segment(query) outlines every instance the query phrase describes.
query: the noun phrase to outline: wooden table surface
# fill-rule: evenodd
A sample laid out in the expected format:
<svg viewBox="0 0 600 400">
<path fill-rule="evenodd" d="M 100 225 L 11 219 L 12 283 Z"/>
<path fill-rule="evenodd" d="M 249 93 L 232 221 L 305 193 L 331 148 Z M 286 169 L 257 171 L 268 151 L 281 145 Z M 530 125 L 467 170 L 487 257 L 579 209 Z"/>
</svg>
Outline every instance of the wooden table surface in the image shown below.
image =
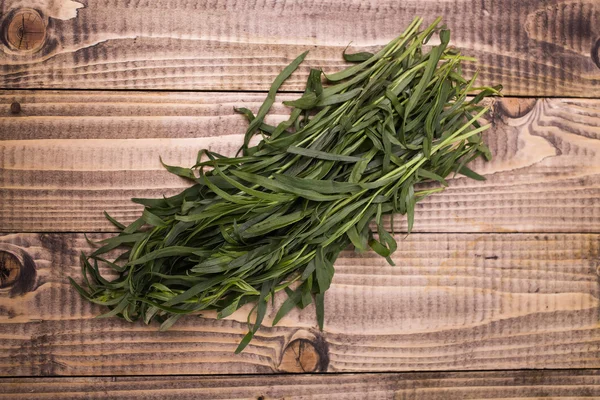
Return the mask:
<svg viewBox="0 0 600 400">
<path fill-rule="evenodd" d="M 176 398 L 312 398 L 343 399 L 600 398 L 600 0 L 178 0 L 0 0 L 0 377 L 0 399 Z M 452 44 L 480 60 L 466 68 L 466 72 L 480 71 L 480 84 L 504 84 L 505 99 L 495 100 L 486 118 L 493 126 L 484 136 L 495 157 L 491 163 L 475 162 L 473 168 L 488 178 L 484 183 L 456 177 L 446 191 L 418 204 L 414 233 L 406 237 L 403 217 L 396 224 L 399 247 L 393 268 L 377 255 L 344 252 L 336 263 L 336 276 L 326 296 L 325 330 L 317 330 L 314 309 L 294 310 L 274 328 L 270 309 L 261 330 L 242 355 L 233 353 L 246 330 L 247 307 L 220 321 L 212 314 L 184 318 L 168 332 L 115 319 L 94 319 L 103 309 L 83 301 L 67 282 L 67 276 L 79 276 L 79 252 L 90 250 L 83 233 L 95 239 L 111 234 L 111 226 L 102 215 L 104 209 L 122 221 L 134 221 L 141 208 L 128 199 L 175 194 L 187 185 L 160 167 L 159 154 L 167 164 L 191 165 L 200 147 L 227 154 L 236 151 L 246 127 L 245 119 L 233 112 L 233 105 L 257 109 L 276 74 L 299 53 L 310 50 L 305 63 L 284 86 L 278 101 L 298 96 L 310 67 L 333 71 L 345 66 L 340 54 L 349 42 L 354 50 L 376 49 L 400 33 L 415 15 L 430 21 L 440 14 L 452 31 Z M 277 102 L 271 121 L 283 120 L 289 110 Z"/>
</svg>

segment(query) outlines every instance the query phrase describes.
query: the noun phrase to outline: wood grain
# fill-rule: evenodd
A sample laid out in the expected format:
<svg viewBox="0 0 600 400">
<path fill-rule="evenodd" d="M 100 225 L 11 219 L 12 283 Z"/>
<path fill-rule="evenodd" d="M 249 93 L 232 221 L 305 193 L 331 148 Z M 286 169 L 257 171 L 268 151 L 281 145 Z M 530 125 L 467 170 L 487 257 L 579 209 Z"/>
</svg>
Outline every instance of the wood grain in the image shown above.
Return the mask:
<svg viewBox="0 0 600 400">
<path fill-rule="evenodd" d="M 282 399 L 347 399 L 384 400 L 392 399 L 411 400 L 421 399 L 436 400 L 459 399 L 524 399 L 537 398 L 572 399 L 600 397 L 600 370 L 578 371 L 510 371 L 488 372 L 372 374 L 244 376 L 234 377 L 181 376 L 173 377 L 37 378 L 10 378 L 0 379 L 0 399 L 45 399 L 199 399 L 248 399 L 259 400 Z"/>
<path fill-rule="evenodd" d="M 264 94 L 214 93 L 173 93 L 0 91 L 0 216 L 0 231 L 106 231 L 114 229 L 103 217 L 102 211 L 106 210 L 120 220 L 130 222 L 138 216 L 141 207 L 129 201 L 131 197 L 158 197 L 177 193 L 189 183 L 167 173 L 158 161 L 161 155 L 167 164 L 193 165 L 198 149 L 207 147 L 224 154 L 235 154 L 247 125 L 245 119 L 233 111 L 233 106 L 244 106 L 257 110 L 264 98 Z M 494 110 L 488 117 L 493 126 L 485 135 L 494 155 L 492 163 L 476 162 L 473 168 L 488 178 L 484 183 L 462 178 L 453 179 L 447 192 L 430 197 L 418 206 L 415 232 L 508 232 L 600 232 L 600 100 L 506 98 L 494 104 Z M 278 103 L 273 107 L 272 123 L 286 119 L 289 110 Z M 397 217 L 396 229 L 405 230 L 404 218 Z M 292 98 L 280 95 L 279 100 Z"/>
<path fill-rule="evenodd" d="M 393 257 L 397 267 L 389 267 L 384 259 L 371 252 L 363 254 L 346 251 L 338 258 L 333 284 L 326 296 L 325 331 L 318 331 L 313 307 L 292 311 L 275 327 L 269 326 L 276 312 L 269 308 L 262 328 L 244 353 L 237 356 L 233 352 L 246 330 L 247 307 L 224 320 L 216 320 L 210 312 L 203 318 L 185 317 L 169 331 L 160 333 L 155 325 L 132 324 L 116 319 L 94 319 L 103 309 L 83 301 L 67 282 L 67 276 L 80 277 L 78 253 L 90 249 L 82 234 L 23 234 L 0 235 L 0 250 L 15 255 L 23 265 L 15 284 L 21 289 L 0 288 L 0 376 L 224 374 L 327 371 L 344 372 L 550 368 L 600 368 L 600 288 L 598 282 L 600 234 L 415 234 L 408 237 L 398 236 L 399 250 Z M 276 297 L 276 309 L 283 302 L 283 297 Z"/>
<path fill-rule="evenodd" d="M 598 58 L 600 31 L 600 7 L 596 0 L 505 0 L 497 1 L 447 0 L 412 0 L 399 2 L 395 0 L 292 0 L 286 1 L 262 0 L 249 2 L 232 0 L 190 1 L 63 0 L 51 1 L 19 0 L 0 3 L 1 24 L 6 24 L 13 14 L 24 6 L 38 9 L 47 23 L 46 41 L 44 47 L 33 54 L 14 53 L 7 46 L 0 46 L 0 87 L 17 89 L 32 88 L 90 88 L 216 90 L 266 90 L 277 73 L 296 56 L 306 50 L 311 50 L 306 65 L 285 85 L 285 90 L 302 90 L 309 66 L 331 72 L 343 66 L 341 52 L 350 42 L 355 50 L 370 50 L 383 45 L 399 34 L 415 16 L 423 16 L 428 23 L 441 14 L 453 34 L 452 43 L 480 61 L 465 68 L 468 73 L 481 69 L 481 84 L 504 84 L 506 95 L 537 96 L 574 96 L 595 97 L 600 95 L 600 62 Z"/>
</svg>

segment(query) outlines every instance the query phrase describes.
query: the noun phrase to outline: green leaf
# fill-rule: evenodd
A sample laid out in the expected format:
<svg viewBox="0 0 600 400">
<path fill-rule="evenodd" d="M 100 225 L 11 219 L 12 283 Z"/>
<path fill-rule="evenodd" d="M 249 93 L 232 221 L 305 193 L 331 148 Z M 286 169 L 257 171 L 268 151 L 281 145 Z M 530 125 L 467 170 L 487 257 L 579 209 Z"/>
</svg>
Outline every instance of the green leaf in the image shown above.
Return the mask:
<svg viewBox="0 0 600 400">
<path fill-rule="evenodd" d="M 463 165 L 458 171 L 461 174 L 472 179 L 480 181 L 485 181 L 486 179 L 485 177 L 478 174 L 467 167 Z"/>
<path fill-rule="evenodd" d="M 287 314 L 295 307 L 296 307 L 302 298 L 302 293 L 301 288 L 299 288 L 293 292 L 291 296 L 286 299 L 280 308 L 275 317 L 272 324 L 274 326 Z"/>
<path fill-rule="evenodd" d="M 356 228 L 356 226 L 353 226 L 347 230 L 346 233 L 352 243 L 355 247 L 357 251 L 362 252 L 366 250 L 367 244 L 367 238 L 360 236 Z"/>
<path fill-rule="evenodd" d="M 327 258 L 324 254 L 324 249 L 321 247 L 317 250 L 315 262 L 316 266 L 316 272 L 317 282 L 319 286 L 319 293 L 324 293 L 329 289 L 334 273 L 334 269 L 332 264 Z"/>
<path fill-rule="evenodd" d="M 350 54 L 346 53 L 344 49 L 343 56 L 344 60 L 348 62 L 363 62 L 369 59 L 374 56 L 374 54 L 369 52 L 362 52 Z"/>
<path fill-rule="evenodd" d="M 440 33 L 441 44 L 433 48 L 429 55 L 428 61 L 422 76 L 410 97 L 404 112 L 404 124 L 406 124 L 410 114 L 421 99 L 426 87 L 430 82 L 436 67 L 443 53 L 449 42 L 450 35 L 448 30 L 442 30 Z"/>
<path fill-rule="evenodd" d="M 323 107 L 346 102 L 349 100 L 353 99 L 363 92 L 363 88 L 357 88 L 343 93 L 324 96 L 322 96 L 316 105 L 318 107 Z"/>
<path fill-rule="evenodd" d="M 262 323 L 263 320 L 266 313 L 267 306 L 268 304 L 267 299 L 267 295 L 269 295 L 274 285 L 274 282 L 267 282 L 262 283 L 261 290 L 257 304 L 257 310 L 256 319 L 252 329 L 253 332 L 257 332 Z"/>
<path fill-rule="evenodd" d="M 251 331 L 249 331 L 243 338 L 241 342 L 239 344 L 235 351 L 235 355 L 240 353 L 245 349 L 252 339 L 254 335 L 255 332 Z"/>
<path fill-rule="evenodd" d="M 248 182 L 260 185 L 267 189 L 275 191 L 281 191 L 295 194 L 310 200 L 319 201 L 328 201 L 340 199 L 344 195 L 324 195 L 312 190 L 307 190 L 287 185 L 281 182 L 258 175 L 246 173 L 242 171 L 233 170 L 231 173 L 236 176 Z"/>
<path fill-rule="evenodd" d="M 252 122 L 255 118 L 255 116 L 252 111 L 246 108 L 242 107 L 236 108 L 238 107 L 234 107 L 234 111 L 241 114 L 245 116 L 249 122 Z"/>
<path fill-rule="evenodd" d="M 170 257 L 180 257 L 192 255 L 198 249 L 194 247 L 178 246 L 171 246 L 169 247 L 161 248 L 148 253 L 143 256 L 132 260 L 127 264 L 132 266 L 142 264 L 154 260 L 161 258 Z"/>
<path fill-rule="evenodd" d="M 147 224 L 158 227 L 165 227 L 168 225 L 161 218 L 152 213 L 147 209 L 146 208 L 143 212 L 142 216 Z"/>
<path fill-rule="evenodd" d="M 302 62 L 309 51 L 306 51 L 299 56 L 294 60 L 285 68 L 282 71 L 275 79 L 264 102 L 261 106 L 255 118 L 250 123 L 244 137 L 244 142 L 241 149 L 242 149 L 245 156 L 247 153 L 248 145 L 252 137 L 253 136 L 271 107 L 275 99 L 276 94 L 280 87 Z"/>
<path fill-rule="evenodd" d="M 317 317 L 318 325 L 321 331 L 323 330 L 324 326 L 324 293 L 317 293 L 315 296 L 316 313 Z"/>
<path fill-rule="evenodd" d="M 245 239 L 263 235 L 265 234 L 284 227 L 297 222 L 303 219 L 305 215 L 303 211 L 297 211 L 283 216 L 275 215 L 269 218 L 258 223 L 247 229 L 242 233 L 242 237 Z"/>
<path fill-rule="evenodd" d="M 294 186 L 302 189 L 314 191 L 318 193 L 329 194 L 350 193 L 354 193 L 362 190 L 361 186 L 353 183 L 343 182 L 338 182 L 331 180 L 322 180 L 302 178 L 279 174 L 274 174 L 274 179 L 286 185 Z"/>
<path fill-rule="evenodd" d="M 316 106 L 319 102 L 320 98 L 316 93 L 312 92 L 311 93 L 307 93 L 303 95 L 303 96 L 296 100 L 290 101 L 284 101 L 283 104 L 287 106 L 294 107 L 305 110 L 310 109 Z"/>
<path fill-rule="evenodd" d="M 182 317 L 182 314 L 176 314 L 171 316 L 162 323 L 159 329 L 159 331 L 163 332 L 169 329 L 178 319 Z"/>
<path fill-rule="evenodd" d="M 129 303 L 129 297 L 126 295 L 124 295 L 118 304 L 111 310 L 110 311 L 96 317 L 98 319 L 106 318 L 115 316 L 122 312 L 128 305 Z"/>
<path fill-rule="evenodd" d="M 125 229 L 125 225 L 122 224 L 112 217 L 105 211 L 104 212 L 104 216 L 115 226 L 119 229 L 121 230 Z"/>
<path fill-rule="evenodd" d="M 448 186 L 448 182 L 442 177 L 431 171 L 429 171 L 423 168 L 419 168 L 417 171 L 418 175 L 424 178 L 436 181 L 440 183 L 445 186 Z"/>
<path fill-rule="evenodd" d="M 165 164 L 160 157 L 160 161 L 164 168 L 169 172 L 178 176 L 191 180 L 196 181 L 196 178 L 193 172 L 190 168 L 184 168 L 176 166 L 172 166 Z"/>
<path fill-rule="evenodd" d="M 218 276 L 211 279 L 208 279 L 191 287 L 191 288 L 180 294 L 174 297 L 170 300 L 164 303 L 164 306 L 170 306 L 178 304 L 188 300 L 203 291 L 222 281 L 223 277 Z"/>
<path fill-rule="evenodd" d="M 357 162 L 354 166 L 352 170 L 350 175 L 349 182 L 353 183 L 357 183 L 361 181 L 362 176 L 369 164 L 373 158 L 377 153 L 377 148 L 371 150 L 362 157 L 361 161 Z"/>
<path fill-rule="evenodd" d="M 349 156 L 337 154 L 329 153 L 322 151 L 299 147 L 294 146 L 290 146 L 287 150 L 288 153 L 296 154 L 308 157 L 324 160 L 338 161 L 351 162 L 358 162 L 362 160 L 360 157 Z"/>
<path fill-rule="evenodd" d="M 225 318 L 231 315 L 232 314 L 237 310 L 240 305 L 240 301 L 244 295 L 243 293 L 241 296 L 235 297 L 231 303 L 223 308 L 222 310 L 218 312 L 217 317 L 219 319 Z"/>
<path fill-rule="evenodd" d="M 374 251 L 379 255 L 383 257 L 387 257 L 390 256 L 391 252 L 389 249 L 384 246 L 378 241 L 374 239 L 369 240 L 369 245 L 373 251 Z"/>
</svg>

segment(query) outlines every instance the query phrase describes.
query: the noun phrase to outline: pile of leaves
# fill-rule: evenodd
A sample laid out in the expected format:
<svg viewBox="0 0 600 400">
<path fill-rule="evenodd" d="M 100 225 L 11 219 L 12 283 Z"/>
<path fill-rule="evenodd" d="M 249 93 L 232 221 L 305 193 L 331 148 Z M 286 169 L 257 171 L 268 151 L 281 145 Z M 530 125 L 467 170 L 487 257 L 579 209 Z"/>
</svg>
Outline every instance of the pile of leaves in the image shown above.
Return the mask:
<svg viewBox="0 0 600 400">
<path fill-rule="evenodd" d="M 248 344 L 261 325 L 269 302 L 277 292 L 285 291 L 288 296 L 274 318 L 274 325 L 294 307 L 303 308 L 315 301 L 318 324 L 322 329 L 324 317 L 324 294 L 330 286 L 334 272 L 334 262 L 342 250 L 352 244 L 357 252 L 373 250 L 393 264 L 390 256 L 398 247 L 393 235 L 384 228 L 384 215 L 392 213 L 406 214 L 409 232 L 413 225 L 415 203 L 447 186 L 445 177 L 456 172 L 478 179 L 483 179 L 465 166 L 478 156 L 491 157 L 479 134 L 489 127 L 480 125 L 478 119 L 488 110 L 478 104 L 484 97 L 498 94 L 499 88 L 474 88 L 475 77 L 464 79 L 460 62 L 473 60 L 448 47 L 451 32 L 439 27 L 439 19 L 421 32 L 422 19 L 416 18 L 406 30 L 377 53 L 344 54 L 345 60 L 357 64 L 324 78 L 330 84 L 323 88 L 323 71 L 311 69 L 304 94 L 298 100 L 283 103 L 291 107 L 290 118 L 274 127 L 264 122 L 280 86 L 302 62 L 306 53 L 299 56 L 277 76 L 256 116 L 249 109 L 237 109 L 250 121 L 238 157 L 227 157 L 208 150 L 200 150 L 196 164 L 191 169 L 165 165 L 165 169 L 194 183 L 176 196 L 159 199 L 132 199 L 146 207 L 139 219 L 126 227 L 107 215 L 120 232 L 117 236 L 103 240 L 93 253 L 82 256 L 84 288 L 70 281 L 87 300 L 111 308 L 103 317 L 118 316 L 130 321 L 161 321 L 161 330 L 170 328 L 182 315 L 217 309 L 219 319 L 229 315 L 248 302 L 255 304 L 248 317 L 249 330 L 237 349 L 238 353 Z M 100 274 L 99 264 L 111 267 L 117 275 L 107 279 Z M 424 47 L 434 34 L 439 35 L 440 44 L 425 51 Z M 116 249 L 125 249 L 111 262 L 105 256 Z M 263 137 L 257 145 L 250 146 L 255 134 Z M 437 182 L 419 191 L 418 186 L 422 182 Z"/>
</svg>

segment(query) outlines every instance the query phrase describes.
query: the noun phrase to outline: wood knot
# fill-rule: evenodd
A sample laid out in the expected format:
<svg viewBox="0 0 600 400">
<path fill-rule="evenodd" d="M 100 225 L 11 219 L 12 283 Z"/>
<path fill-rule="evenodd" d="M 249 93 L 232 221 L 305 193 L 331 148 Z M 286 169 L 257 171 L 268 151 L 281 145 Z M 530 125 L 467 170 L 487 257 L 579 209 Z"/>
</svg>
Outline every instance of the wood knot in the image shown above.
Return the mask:
<svg viewBox="0 0 600 400">
<path fill-rule="evenodd" d="M 13 114 L 19 114 L 21 111 L 21 106 L 19 102 L 12 102 L 10 106 L 10 112 Z"/>
<path fill-rule="evenodd" d="M 591 51 L 591 57 L 595 65 L 599 68 L 600 68 L 600 38 L 598 38 L 592 46 Z"/>
<path fill-rule="evenodd" d="M 27 8 L 16 10 L 10 17 L 10 22 L 6 25 L 5 32 L 5 38 L 6 42 L 11 49 L 19 53 L 31 53 L 40 50 L 44 44 L 46 37 L 46 25 L 42 17 L 36 10 Z"/>
<path fill-rule="evenodd" d="M 18 246 L 6 243 L 0 243 L 0 292 L 7 290 L 10 297 L 18 296 L 34 290 L 36 284 L 37 270 L 34 260 L 28 253 Z"/>
<path fill-rule="evenodd" d="M 297 339 L 288 344 L 284 351 L 279 368 L 281 371 L 293 373 L 311 372 L 315 372 L 319 365 L 319 361 L 320 357 L 315 347 L 311 341 L 304 339 Z"/>
<path fill-rule="evenodd" d="M 14 254 L 4 251 L 0 251 L 0 288 L 4 288 L 13 286 L 19 277 L 22 265 L 18 258 Z"/>
<path fill-rule="evenodd" d="M 526 115 L 532 111 L 538 101 L 534 98 L 503 98 L 498 101 L 498 110 L 501 115 L 511 118 L 520 118 Z"/>
<path fill-rule="evenodd" d="M 299 330 L 291 337 L 289 342 L 283 351 L 278 370 L 282 372 L 293 373 L 313 372 L 326 371 L 329 363 L 328 345 L 321 332 Z"/>
</svg>

